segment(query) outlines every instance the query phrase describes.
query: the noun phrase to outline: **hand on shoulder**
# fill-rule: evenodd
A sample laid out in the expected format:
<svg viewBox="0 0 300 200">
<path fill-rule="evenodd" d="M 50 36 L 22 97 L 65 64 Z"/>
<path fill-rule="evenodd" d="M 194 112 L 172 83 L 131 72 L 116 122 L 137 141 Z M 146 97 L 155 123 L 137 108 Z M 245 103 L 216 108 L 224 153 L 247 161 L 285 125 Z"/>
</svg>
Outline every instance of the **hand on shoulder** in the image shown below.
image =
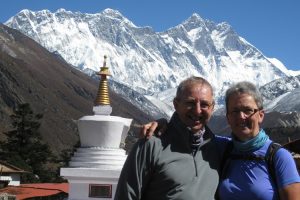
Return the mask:
<svg viewBox="0 0 300 200">
<path fill-rule="evenodd" d="M 148 139 L 150 138 L 154 135 L 159 137 L 161 135 L 166 131 L 167 125 L 167 120 L 163 118 L 162 118 L 155 121 L 150 122 L 146 124 L 142 125 L 140 132 L 140 138 L 144 138 Z"/>
</svg>

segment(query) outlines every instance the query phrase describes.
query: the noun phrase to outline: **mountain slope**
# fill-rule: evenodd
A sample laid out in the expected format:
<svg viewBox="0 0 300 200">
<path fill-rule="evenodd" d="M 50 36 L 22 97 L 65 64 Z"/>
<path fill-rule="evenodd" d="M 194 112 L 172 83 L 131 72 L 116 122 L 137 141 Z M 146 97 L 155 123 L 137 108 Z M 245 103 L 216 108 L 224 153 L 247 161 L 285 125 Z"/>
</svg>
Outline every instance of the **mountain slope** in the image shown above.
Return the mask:
<svg viewBox="0 0 300 200">
<path fill-rule="evenodd" d="M 51 147 L 57 153 L 64 149 L 71 148 L 78 140 L 76 120 L 85 115 L 92 115 L 93 102 L 98 88 L 98 82 L 90 77 L 75 69 L 55 54 L 50 53 L 44 48 L 31 39 L 17 31 L 0 24 L 0 132 L 9 130 L 10 121 L 9 116 L 16 105 L 22 103 L 30 103 L 34 112 L 44 114 L 40 130 L 43 138 Z M 135 119 L 135 123 L 143 123 L 152 119 L 126 101 L 118 95 L 111 91 L 110 93 L 113 110 L 112 115 L 116 115 Z"/>
</svg>

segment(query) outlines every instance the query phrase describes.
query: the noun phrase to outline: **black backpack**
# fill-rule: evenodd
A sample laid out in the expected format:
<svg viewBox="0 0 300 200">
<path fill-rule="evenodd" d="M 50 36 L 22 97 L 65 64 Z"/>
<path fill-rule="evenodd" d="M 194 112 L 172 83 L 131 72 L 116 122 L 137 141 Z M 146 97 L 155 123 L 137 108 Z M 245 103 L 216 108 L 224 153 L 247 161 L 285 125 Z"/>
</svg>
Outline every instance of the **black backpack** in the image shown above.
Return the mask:
<svg viewBox="0 0 300 200">
<path fill-rule="evenodd" d="M 224 152 L 221 162 L 220 169 L 220 180 L 224 179 L 226 175 L 230 160 L 256 160 L 258 161 L 265 160 L 267 164 L 268 170 L 270 176 L 276 185 L 276 178 L 274 162 L 274 156 L 279 149 L 283 147 L 280 144 L 272 142 L 269 146 L 265 155 L 265 156 L 245 155 L 237 155 L 231 154 L 231 153 L 233 149 L 233 143 L 231 140 L 227 145 Z"/>
</svg>

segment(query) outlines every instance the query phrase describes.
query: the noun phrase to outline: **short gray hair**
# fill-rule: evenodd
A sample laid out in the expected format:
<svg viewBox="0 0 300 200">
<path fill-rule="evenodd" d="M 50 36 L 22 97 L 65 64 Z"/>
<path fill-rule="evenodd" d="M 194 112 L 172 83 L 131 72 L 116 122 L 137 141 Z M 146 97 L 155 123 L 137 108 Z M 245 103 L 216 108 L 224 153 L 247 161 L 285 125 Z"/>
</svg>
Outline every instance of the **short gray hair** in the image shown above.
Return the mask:
<svg viewBox="0 0 300 200">
<path fill-rule="evenodd" d="M 225 97 L 226 109 L 228 112 L 228 103 L 230 96 L 234 95 L 235 94 L 247 94 L 253 97 L 256 103 L 256 104 L 260 110 L 263 109 L 263 100 L 261 94 L 257 88 L 253 83 L 247 81 L 244 81 L 236 83 L 233 85 L 228 89 L 227 89 Z"/>
<path fill-rule="evenodd" d="M 177 99 L 181 99 L 180 98 L 184 92 L 190 85 L 197 84 L 205 85 L 209 87 L 211 91 L 213 97 L 213 95 L 214 95 L 212 86 L 211 85 L 207 80 L 201 77 L 193 76 L 190 77 L 182 81 L 179 85 L 177 89 L 176 96 L 175 98 Z"/>
</svg>

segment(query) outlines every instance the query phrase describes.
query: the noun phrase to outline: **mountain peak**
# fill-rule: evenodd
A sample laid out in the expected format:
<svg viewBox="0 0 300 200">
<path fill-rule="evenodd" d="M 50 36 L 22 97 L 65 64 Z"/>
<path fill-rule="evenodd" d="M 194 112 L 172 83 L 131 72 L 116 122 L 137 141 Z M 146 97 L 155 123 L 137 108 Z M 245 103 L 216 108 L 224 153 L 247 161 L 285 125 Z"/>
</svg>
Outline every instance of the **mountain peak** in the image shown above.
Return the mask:
<svg viewBox="0 0 300 200">
<path fill-rule="evenodd" d="M 107 14 L 114 14 L 123 15 L 117 10 L 116 10 L 109 8 L 107 8 L 103 10 L 102 13 Z"/>
<path fill-rule="evenodd" d="M 203 20 L 201 17 L 198 13 L 193 13 L 190 18 L 196 19 L 201 21 L 202 20 Z"/>
<path fill-rule="evenodd" d="M 31 13 L 31 10 L 27 9 L 24 9 L 20 11 L 19 14 L 26 14 Z"/>
<path fill-rule="evenodd" d="M 58 10 L 54 13 L 73 13 L 70 11 L 68 11 L 63 8 L 61 8 L 57 9 Z"/>
<path fill-rule="evenodd" d="M 205 21 L 199 14 L 195 13 L 194 13 L 183 23 L 199 23 L 197 24 L 201 23 L 204 23 Z"/>
<path fill-rule="evenodd" d="M 101 13 L 103 13 L 101 14 L 112 16 L 118 18 L 124 18 L 124 17 L 119 11 L 109 8 L 104 9 Z"/>
<path fill-rule="evenodd" d="M 201 18 L 199 14 L 195 13 L 194 13 L 186 20 L 181 24 L 187 29 L 187 31 L 198 28 L 203 27 L 201 28 L 206 27 L 205 20 L 202 18 Z"/>
<path fill-rule="evenodd" d="M 135 25 L 129 20 L 125 17 L 118 11 L 110 8 L 107 8 L 103 10 L 100 14 L 102 16 L 106 18 L 111 18 L 112 20 L 116 20 L 122 23 L 124 23 L 131 27 L 135 27 Z M 114 25 L 116 24 L 111 24 Z"/>
<path fill-rule="evenodd" d="M 34 12 L 28 9 L 25 9 L 21 10 L 18 14 L 17 12 L 17 16 L 26 17 L 28 17 L 34 14 Z"/>
</svg>

